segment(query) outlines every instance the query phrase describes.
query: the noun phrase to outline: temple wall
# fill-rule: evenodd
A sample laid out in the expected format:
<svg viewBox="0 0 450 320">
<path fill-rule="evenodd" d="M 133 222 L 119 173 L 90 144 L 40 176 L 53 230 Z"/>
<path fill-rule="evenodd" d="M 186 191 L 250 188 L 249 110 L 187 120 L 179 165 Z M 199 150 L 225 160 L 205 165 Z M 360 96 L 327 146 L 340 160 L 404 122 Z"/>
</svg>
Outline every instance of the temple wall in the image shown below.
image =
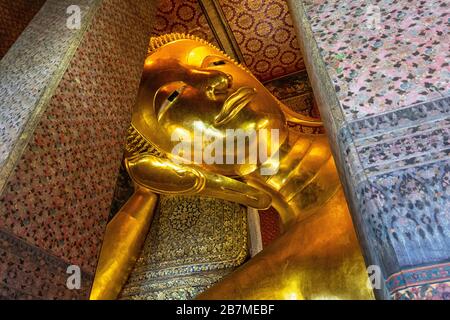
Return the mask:
<svg viewBox="0 0 450 320">
<path fill-rule="evenodd" d="M 14 43 L 26 27 L 45 2 L 45 0 L 17 0 L 13 1 L 9 0 L 0 0 L 0 20 L 2 25 L 0 29 L 0 59 L 2 58 Z"/>
<path fill-rule="evenodd" d="M 138 88 L 151 30 L 153 10 L 151 2 L 144 0 L 82 0 L 76 1 L 48 0 L 0 63 L 0 93 L 1 99 L 0 119 L 0 298 L 69 298 L 84 299 L 88 297 L 105 228 L 121 160 L 126 130 L 130 122 L 131 111 Z M 80 266 L 82 273 L 80 290 L 69 290 L 66 286 L 68 265 Z M 69 29 L 66 25 L 68 16 L 65 10 L 71 5 L 79 5 L 82 14 L 81 29 Z"/>
<path fill-rule="evenodd" d="M 283 1 L 272 1 L 257 9 L 250 0 L 232 8 L 227 1 L 220 1 L 225 24 L 234 37 L 243 60 L 274 94 L 303 113 L 317 117 L 310 88 L 298 90 L 300 83 L 309 83 L 303 69 L 306 64 L 314 94 L 328 133 L 367 263 L 381 267 L 383 283 L 375 292 L 380 299 L 449 299 L 450 285 L 450 149 L 449 102 L 450 90 L 448 26 L 448 3 L 442 0 L 411 1 L 408 9 L 399 2 L 381 0 L 367 1 L 289 0 L 291 19 Z M 141 74 L 150 33 L 191 32 L 219 44 L 201 4 L 209 1 L 192 2 L 164 1 L 153 21 L 154 1 L 140 0 L 0 0 L 0 170 L 0 298 L 33 299 L 86 299 L 90 289 L 119 171 L 124 140 Z M 69 290 L 66 285 L 69 265 L 80 266 L 82 273 L 81 290 Z M 78 4 L 82 15 L 80 29 L 67 29 L 67 7 Z M 278 236 L 279 230 L 268 230 L 265 245 Z M 298 91 L 292 97 L 286 98 L 290 84 Z M 265 217 L 273 226 L 275 214 L 266 213 Z M 291 31 L 295 27 L 303 56 Z"/>
<path fill-rule="evenodd" d="M 448 180 L 450 176 L 449 141 L 450 88 L 448 26 L 448 2 L 437 0 L 425 2 L 411 0 L 406 8 L 402 3 L 379 0 L 370 2 L 362 1 L 289 0 L 290 9 L 301 45 L 316 99 L 330 139 L 361 244 L 364 249 L 367 265 L 380 266 L 383 280 L 381 287 L 375 290 L 378 297 L 388 299 L 448 299 L 450 287 L 450 193 Z"/>
</svg>

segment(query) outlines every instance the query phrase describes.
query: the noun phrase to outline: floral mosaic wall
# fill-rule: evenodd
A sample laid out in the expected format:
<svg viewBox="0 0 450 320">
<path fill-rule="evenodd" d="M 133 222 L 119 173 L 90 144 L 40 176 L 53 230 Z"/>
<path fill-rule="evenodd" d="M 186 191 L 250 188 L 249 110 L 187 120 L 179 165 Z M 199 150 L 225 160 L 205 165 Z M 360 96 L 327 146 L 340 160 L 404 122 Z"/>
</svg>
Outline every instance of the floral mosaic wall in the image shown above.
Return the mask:
<svg viewBox="0 0 450 320">
<path fill-rule="evenodd" d="M 0 29 L 0 59 L 4 56 L 9 49 L 14 43 L 26 27 L 45 2 L 45 0 L 18 0 L 12 1 L 4 0 L 0 0 L 0 20 L 2 25 Z"/>
<path fill-rule="evenodd" d="M 51 97 L 32 134 L 31 139 L 17 163 L 0 197 L 0 296 L 7 298 L 46 298 L 87 298 L 95 269 L 121 160 L 125 134 L 130 121 L 130 113 L 137 92 L 151 29 L 152 8 L 148 1 L 109 0 L 96 2 L 83 8 L 93 13 L 93 18 L 85 31 L 75 53 Z M 62 21 L 65 26 L 67 4 L 59 0 L 46 3 L 47 9 L 34 23 L 40 25 Z M 78 265 L 82 272 L 82 290 L 69 290 L 66 286 L 68 265 Z M 51 61 L 54 50 L 42 36 L 43 42 L 38 44 L 40 51 L 48 50 L 42 59 Z M 44 34 L 62 46 L 60 32 L 61 28 L 55 28 L 55 34 Z M 16 59 L 15 63 L 25 63 L 21 68 L 27 69 L 26 63 L 32 64 L 37 61 Z M 23 48 L 30 51 L 29 42 L 22 41 Z M 54 12 L 61 13 L 55 20 Z M 23 73 L 24 78 L 30 74 Z"/>
</svg>

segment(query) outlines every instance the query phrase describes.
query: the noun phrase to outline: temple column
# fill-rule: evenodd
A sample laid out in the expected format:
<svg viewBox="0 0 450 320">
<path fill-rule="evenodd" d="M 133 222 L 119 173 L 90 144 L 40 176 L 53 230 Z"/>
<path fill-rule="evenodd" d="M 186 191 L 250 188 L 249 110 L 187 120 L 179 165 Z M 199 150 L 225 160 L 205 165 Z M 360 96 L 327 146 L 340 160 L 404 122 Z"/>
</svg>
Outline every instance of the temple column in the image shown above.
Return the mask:
<svg viewBox="0 0 450 320">
<path fill-rule="evenodd" d="M 449 131 L 448 118 L 450 111 L 450 82 L 448 70 L 449 46 L 447 35 L 448 4 L 439 0 L 428 2 L 410 1 L 406 8 L 401 2 L 383 1 L 370 1 L 288 0 L 290 8 L 307 65 L 308 71 L 339 169 L 358 234 L 378 297 L 388 299 L 450 299 L 450 192 Z M 382 281 L 375 281 L 380 273 Z"/>
<path fill-rule="evenodd" d="M 72 298 L 83 299 L 88 298 L 119 169 L 126 132 L 131 116 L 131 111 L 138 88 L 151 30 L 154 1 L 143 0 L 47 0 L 43 6 L 0 62 L 0 297 L 13 298 Z M 70 277 L 69 289 L 66 282 L 71 275 L 76 275 L 79 267 L 81 274 L 81 288 L 77 290 L 77 281 Z M 6 1 L 10 7 L 17 1 Z"/>
</svg>

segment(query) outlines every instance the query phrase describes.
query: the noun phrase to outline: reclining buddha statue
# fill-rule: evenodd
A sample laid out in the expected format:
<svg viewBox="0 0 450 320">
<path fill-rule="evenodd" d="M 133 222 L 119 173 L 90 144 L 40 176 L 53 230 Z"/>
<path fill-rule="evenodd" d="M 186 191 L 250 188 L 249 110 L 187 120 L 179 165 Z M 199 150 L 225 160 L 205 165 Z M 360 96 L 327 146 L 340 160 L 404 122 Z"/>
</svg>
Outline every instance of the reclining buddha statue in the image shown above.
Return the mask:
<svg viewBox="0 0 450 320">
<path fill-rule="evenodd" d="M 199 295 L 200 299 L 370 299 L 374 296 L 368 284 L 368 277 L 328 141 L 325 135 L 303 133 L 292 128 L 292 124 L 310 127 L 320 127 L 322 122 L 294 112 L 279 101 L 244 67 L 210 44 L 193 36 L 181 34 L 171 34 L 151 39 L 129 133 L 124 160 L 126 169 L 135 186 L 135 192 L 110 223 L 107 228 L 90 299 L 114 299 L 119 296 L 139 255 L 153 217 L 158 195 L 199 196 L 228 201 L 259 210 L 272 207 L 279 213 L 283 233 L 262 251 Z"/>
</svg>

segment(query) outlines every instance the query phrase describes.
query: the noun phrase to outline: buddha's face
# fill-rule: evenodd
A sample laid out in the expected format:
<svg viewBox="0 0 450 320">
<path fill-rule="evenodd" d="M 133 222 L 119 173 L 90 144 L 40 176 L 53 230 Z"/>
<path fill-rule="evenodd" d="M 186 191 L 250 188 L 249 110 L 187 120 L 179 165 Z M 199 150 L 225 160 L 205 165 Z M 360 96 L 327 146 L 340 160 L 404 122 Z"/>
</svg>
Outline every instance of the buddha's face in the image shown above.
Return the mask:
<svg viewBox="0 0 450 320">
<path fill-rule="evenodd" d="M 160 47 L 146 59 L 144 73 L 137 104 L 133 114 L 133 125 L 144 137 L 166 152 L 171 154 L 179 141 L 173 137 L 190 136 L 193 143 L 208 145 L 207 141 L 199 142 L 198 137 L 199 131 L 211 138 L 219 137 L 228 139 L 232 129 L 252 130 L 257 133 L 262 129 L 278 129 L 280 144 L 286 137 L 287 132 L 285 118 L 280 109 L 276 100 L 254 76 L 230 60 L 218 50 L 196 40 L 184 39 L 170 42 Z M 224 147 L 224 164 L 199 164 L 215 172 L 228 175 L 246 174 L 254 170 L 259 165 L 239 164 L 225 161 L 226 151 Z M 245 149 L 256 147 L 246 143 Z M 247 155 L 249 150 L 245 150 Z"/>
</svg>

